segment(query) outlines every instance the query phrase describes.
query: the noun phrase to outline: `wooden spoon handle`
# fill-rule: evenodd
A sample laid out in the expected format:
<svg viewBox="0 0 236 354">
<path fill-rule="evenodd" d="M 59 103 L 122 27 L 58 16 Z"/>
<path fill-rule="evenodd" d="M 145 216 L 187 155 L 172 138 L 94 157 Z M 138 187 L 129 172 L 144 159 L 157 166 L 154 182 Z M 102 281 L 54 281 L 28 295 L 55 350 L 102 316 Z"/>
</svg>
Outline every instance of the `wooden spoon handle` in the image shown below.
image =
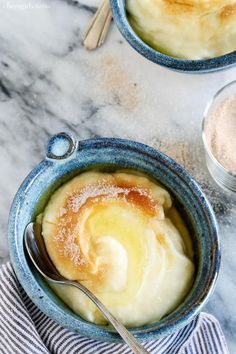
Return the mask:
<svg viewBox="0 0 236 354">
<path fill-rule="evenodd" d="M 103 44 L 104 41 L 107 35 L 112 17 L 112 15 L 110 7 L 109 0 L 103 0 L 102 5 L 100 6 L 92 19 L 84 36 L 84 40 L 83 42 L 86 49 L 91 50 L 95 49 Z"/>
</svg>

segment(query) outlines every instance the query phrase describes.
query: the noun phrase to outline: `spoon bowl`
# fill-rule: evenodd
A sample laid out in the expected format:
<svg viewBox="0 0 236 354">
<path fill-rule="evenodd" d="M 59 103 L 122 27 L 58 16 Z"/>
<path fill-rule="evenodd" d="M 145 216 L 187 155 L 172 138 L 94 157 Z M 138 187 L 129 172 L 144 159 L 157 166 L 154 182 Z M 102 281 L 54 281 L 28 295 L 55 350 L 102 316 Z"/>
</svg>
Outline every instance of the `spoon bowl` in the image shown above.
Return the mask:
<svg viewBox="0 0 236 354">
<path fill-rule="evenodd" d="M 120 335 L 124 341 L 125 341 L 135 354 L 144 354 L 149 352 L 139 344 L 131 333 L 116 319 L 100 301 L 96 296 L 80 283 L 76 281 L 69 280 L 62 276 L 57 270 L 50 259 L 46 249 L 42 235 L 41 225 L 37 223 L 35 225 L 31 221 L 27 226 L 24 233 L 24 242 L 26 250 L 33 264 L 40 274 L 48 281 L 63 285 L 68 285 L 73 286 L 77 288 L 90 298 L 90 299 L 99 309 Z"/>
</svg>

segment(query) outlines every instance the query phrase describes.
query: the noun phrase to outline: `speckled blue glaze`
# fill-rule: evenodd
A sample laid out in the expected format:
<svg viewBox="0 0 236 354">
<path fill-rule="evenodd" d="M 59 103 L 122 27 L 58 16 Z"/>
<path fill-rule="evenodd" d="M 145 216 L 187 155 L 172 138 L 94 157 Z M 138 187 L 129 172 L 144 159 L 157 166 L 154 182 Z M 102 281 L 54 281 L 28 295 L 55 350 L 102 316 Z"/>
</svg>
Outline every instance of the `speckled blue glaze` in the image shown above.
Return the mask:
<svg viewBox="0 0 236 354">
<path fill-rule="evenodd" d="M 156 323 L 131 330 L 140 341 L 147 341 L 167 335 L 188 323 L 201 309 L 209 297 L 214 287 L 220 264 L 220 252 L 216 221 L 211 208 L 198 185 L 187 173 L 184 169 L 164 154 L 148 146 L 132 141 L 108 138 L 100 138 L 76 142 L 73 137 L 61 133 L 51 139 L 48 145 L 47 158 L 34 168 L 21 185 L 14 199 L 10 213 L 9 222 L 9 245 L 11 262 L 19 280 L 28 295 L 43 312 L 63 326 L 95 339 L 115 342 L 121 340 L 118 334 L 108 327 L 98 326 L 85 321 L 75 314 L 63 303 L 57 297 L 33 268 L 29 264 L 26 258 L 23 245 L 23 234 L 26 226 L 44 207 L 51 193 L 62 183 L 85 169 L 115 170 L 119 168 L 129 168 L 143 171 L 167 187 L 183 212 L 186 212 L 192 226 L 197 268 L 195 282 L 190 293 L 182 304 L 172 313 Z M 60 149 L 61 145 L 70 147 L 68 155 L 64 148 Z M 64 142 L 66 135 L 69 140 L 69 144 Z M 56 151 L 58 156 L 51 155 L 52 151 Z"/>
<path fill-rule="evenodd" d="M 198 60 L 192 60 L 180 59 L 169 56 L 161 53 L 152 48 L 142 41 L 133 30 L 129 23 L 127 19 L 125 5 L 126 0 L 110 0 L 111 7 L 114 19 L 119 30 L 124 37 L 134 49 L 146 58 L 151 61 L 160 65 L 176 71 L 188 73 L 206 73 L 218 71 L 226 69 L 236 65 L 236 51 L 222 56 L 210 59 Z"/>
</svg>

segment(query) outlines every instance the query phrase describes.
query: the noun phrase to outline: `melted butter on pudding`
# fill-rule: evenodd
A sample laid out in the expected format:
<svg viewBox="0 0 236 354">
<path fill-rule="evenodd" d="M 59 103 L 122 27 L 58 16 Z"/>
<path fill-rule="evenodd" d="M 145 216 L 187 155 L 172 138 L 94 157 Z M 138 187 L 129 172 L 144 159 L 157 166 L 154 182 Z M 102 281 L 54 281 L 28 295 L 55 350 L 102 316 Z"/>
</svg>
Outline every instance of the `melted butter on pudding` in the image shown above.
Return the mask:
<svg viewBox="0 0 236 354">
<path fill-rule="evenodd" d="M 78 280 L 93 292 L 108 308 L 115 315 L 127 326 L 139 326 L 159 320 L 178 306 L 186 295 L 192 285 L 194 272 L 192 244 L 186 226 L 173 205 L 169 194 L 163 187 L 143 176 L 129 172 L 104 173 L 98 172 L 85 172 L 66 183 L 53 194 L 44 212 L 42 222 L 43 235 L 48 253 L 59 272 L 68 279 Z M 52 285 L 53 289 L 73 311 L 89 321 L 100 324 L 107 322 L 90 300 L 77 289 L 70 287 Z"/>
</svg>

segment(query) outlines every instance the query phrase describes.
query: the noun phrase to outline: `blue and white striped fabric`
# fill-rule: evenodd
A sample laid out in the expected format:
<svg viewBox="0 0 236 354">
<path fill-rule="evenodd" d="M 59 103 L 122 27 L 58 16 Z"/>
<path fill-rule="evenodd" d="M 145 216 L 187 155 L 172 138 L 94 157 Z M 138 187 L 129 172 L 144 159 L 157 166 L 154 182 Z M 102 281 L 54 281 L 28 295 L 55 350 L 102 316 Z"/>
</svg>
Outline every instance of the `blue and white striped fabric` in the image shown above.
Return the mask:
<svg viewBox="0 0 236 354">
<path fill-rule="evenodd" d="M 10 264 L 9 263 L 1 267 L 0 272 L 0 354 L 99 354 L 127 354 L 131 352 L 126 345 L 95 341 L 62 328 L 56 323 L 43 314 L 32 302 L 27 296 L 18 281 Z M 145 348 L 151 353 L 158 354 L 229 354 L 227 346 L 218 321 L 212 316 L 205 313 L 200 313 L 191 323 L 181 330 L 174 334 L 159 340 L 149 342 L 144 344 Z"/>
</svg>

